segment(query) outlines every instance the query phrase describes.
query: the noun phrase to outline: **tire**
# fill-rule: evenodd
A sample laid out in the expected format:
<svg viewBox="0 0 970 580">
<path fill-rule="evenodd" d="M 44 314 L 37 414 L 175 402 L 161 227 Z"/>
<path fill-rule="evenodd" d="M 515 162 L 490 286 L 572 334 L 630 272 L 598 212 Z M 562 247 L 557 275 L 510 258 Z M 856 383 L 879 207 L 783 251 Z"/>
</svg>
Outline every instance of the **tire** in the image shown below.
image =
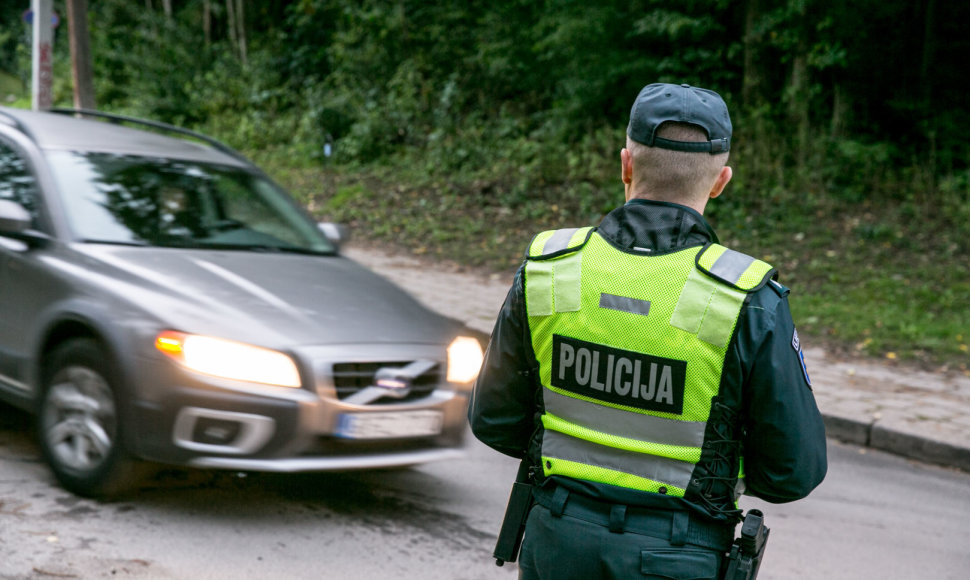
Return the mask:
<svg viewBox="0 0 970 580">
<path fill-rule="evenodd" d="M 124 400 L 119 391 L 119 381 L 111 366 L 107 355 L 97 341 L 87 338 L 69 340 L 52 352 L 43 369 L 42 393 L 37 421 L 39 442 L 44 459 L 61 485 L 76 494 L 89 497 L 112 497 L 130 490 L 139 481 L 142 468 L 128 453 L 123 443 L 125 430 L 120 410 Z"/>
</svg>

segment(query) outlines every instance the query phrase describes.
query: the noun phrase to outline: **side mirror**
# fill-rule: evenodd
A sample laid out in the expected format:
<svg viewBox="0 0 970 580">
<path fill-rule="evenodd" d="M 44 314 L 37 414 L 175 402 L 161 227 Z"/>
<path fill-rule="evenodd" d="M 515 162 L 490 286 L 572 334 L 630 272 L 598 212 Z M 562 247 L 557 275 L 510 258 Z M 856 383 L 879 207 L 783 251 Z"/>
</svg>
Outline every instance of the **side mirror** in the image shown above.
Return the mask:
<svg viewBox="0 0 970 580">
<path fill-rule="evenodd" d="M 338 252 L 344 242 L 345 243 L 350 237 L 350 230 L 346 225 L 327 222 L 319 222 L 318 227 Z"/>
<path fill-rule="evenodd" d="M 8 200 L 0 200 L 0 235 L 16 236 L 25 233 L 30 227 L 32 222 L 32 218 L 28 211 L 18 203 Z"/>
</svg>

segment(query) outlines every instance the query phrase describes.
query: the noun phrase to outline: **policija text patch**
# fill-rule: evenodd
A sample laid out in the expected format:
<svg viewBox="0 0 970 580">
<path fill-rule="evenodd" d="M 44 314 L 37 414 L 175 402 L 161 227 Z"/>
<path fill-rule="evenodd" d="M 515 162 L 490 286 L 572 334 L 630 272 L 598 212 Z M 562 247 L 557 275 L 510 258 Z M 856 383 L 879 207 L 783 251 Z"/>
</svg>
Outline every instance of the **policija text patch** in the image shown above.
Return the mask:
<svg viewBox="0 0 970 580">
<path fill-rule="evenodd" d="M 551 375 L 552 386 L 577 394 L 616 404 L 665 413 L 682 414 L 686 377 L 687 362 L 623 350 L 553 334 L 553 349 Z"/>
</svg>

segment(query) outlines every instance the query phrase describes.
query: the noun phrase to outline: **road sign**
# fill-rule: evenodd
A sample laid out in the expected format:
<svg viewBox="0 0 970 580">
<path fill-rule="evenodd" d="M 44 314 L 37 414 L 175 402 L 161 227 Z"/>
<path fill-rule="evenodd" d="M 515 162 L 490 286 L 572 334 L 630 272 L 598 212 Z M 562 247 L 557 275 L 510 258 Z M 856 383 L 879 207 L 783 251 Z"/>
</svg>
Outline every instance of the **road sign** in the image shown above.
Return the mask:
<svg viewBox="0 0 970 580">
<path fill-rule="evenodd" d="M 25 23 L 29 25 L 33 25 L 33 10 L 29 9 L 24 11 L 22 17 Z M 57 28 L 59 24 L 60 20 L 59 14 L 55 11 L 56 12 L 52 12 L 52 28 Z"/>
</svg>

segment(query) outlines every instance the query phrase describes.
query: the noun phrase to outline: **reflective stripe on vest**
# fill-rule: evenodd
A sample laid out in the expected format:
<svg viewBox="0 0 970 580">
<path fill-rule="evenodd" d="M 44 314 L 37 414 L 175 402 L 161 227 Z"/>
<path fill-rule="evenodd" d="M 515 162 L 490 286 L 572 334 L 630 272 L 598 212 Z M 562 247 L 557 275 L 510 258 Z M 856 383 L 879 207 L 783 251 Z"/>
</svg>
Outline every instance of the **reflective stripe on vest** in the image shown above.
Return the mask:
<svg viewBox="0 0 970 580">
<path fill-rule="evenodd" d="M 725 353 L 746 295 L 745 290 L 762 283 L 771 266 L 718 245 L 661 255 L 633 255 L 616 250 L 598 235 L 584 230 L 545 232 L 534 239 L 525 270 L 526 305 L 536 358 L 539 362 L 544 406 L 542 452 L 544 473 L 612 484 L 635 489 L 683 496 L 700 456 L 713 396 L 718 392 Z"/>
<path fill-rule="evenodd" d="M 764 284 L 773 269 L 769 264 L 719 245 L 711 244 L 698 255 L 697 266 L 711 275 L 694 270 L 690 273 L 670 322 L 673 326 L 694 334 L 700 339 L 719 348 L 725 348 L 733 333 L 737 315 L 732 312 L 741 307 L 748 293 Z M 720 284 L 710 276 L 726 283 Z"/>
<path fill-rule="evenodd" d="M 586 239 L 591 228 L 586 227 L 543 232 L 535 237 L 529 251 L 529 257 L 537 258 L 526 263 L 526 278 L 534 282 L 526 287 L 526 300 L 529 311 L 538 314 L 551 314 L 555 312 L 567 312 L 579 310 L 580 304 L 580 286 L 581 258 L 578 253 L 562 253 L 567 250 L 581 245 Z M 544 255 L 551 257 L 543 259 Z"/>
<path fill-rule="evenodd" d="M 742 291 L 751 292 L 758 289 L 770 280 L 770 275 L 774 273 L 774 269 L 770 264 L 717 244 L 710 244 L 698 254 L 697 264 L 699 268 L 714 277 Z"/>
<path fill-rule="evenodd" d="M 605 446 L 568 436 L 548 428 L 543 434 L 543 462 L 545 471 L 552 474 L 605 483 L 646 491 L 657 492 L 663 487 L 666 493 L 682 497 L 690 479 L 695 464 L 657 456 L 647 463 L 641 460 L 642 453 Z M 590 457 L 596 457 L 596 465 L 589 465 Z"/>
<path fill-rule="evenodd" d="M 670 325 L 695 335 L 701 340 L 720 348 L 726 347 L 733 332 L 737 313 L 746 296 L 743 292 L 729 288 L 697 270 L 693 270 L 688 277 L 673 315 L 670 320 Z"/>
<path fill-rule="evenodd" d="M 568 396 L 548 388 L 543 394 L 546 411 L 566 421 L 575 423 L 590 420 L 593 424 L 610 425 L 612 433 L 621 437 L 640 438 L 673 446 L 690 447 L 700 447 L 703 441 L 706 423 L 701 421 L 684 421 L 655 416 L 629 412 L 623 409 L 601 404 L 589 405 L 594 399 L 575 396 Z"/>
</svg>

